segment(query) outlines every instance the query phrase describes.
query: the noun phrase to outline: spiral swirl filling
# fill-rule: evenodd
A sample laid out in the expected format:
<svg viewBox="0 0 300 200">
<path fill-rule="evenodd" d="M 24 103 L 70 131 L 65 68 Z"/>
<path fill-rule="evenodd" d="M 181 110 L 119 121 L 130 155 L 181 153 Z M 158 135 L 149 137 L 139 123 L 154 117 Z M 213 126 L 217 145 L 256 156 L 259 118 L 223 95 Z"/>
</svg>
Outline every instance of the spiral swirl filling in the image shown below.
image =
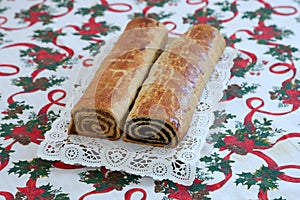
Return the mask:
<svg viewBox="0 0 300 200">
<path fill-rule="evenodd" d="M 152 145 L 154 144 L 158 146 L 171 146 L 178 143 L 178 139 L 174 130 L 171 125 L 164 121 L 163 120 L 143 117 L 139 117 L 141 118 L 134 118 L 128 121 L 126 124 L 125 128 L 126 136 L 125 136 L 127 141 Z"/>
<path fill-rule="evenodd" d="M 120 138 L 120 132 L 117 124 L 114 118 L 109 112 L 102 110 L 97 110 L 91 109 L 83 108 L 79 110 L 77 110 L 73 113 L 73 117 L 75 132 L 76 132 L 80 135 L 88 135 L 92 137 L 103 138 L 107 138 L 111 140 L 114 140 Z"/>
</svg>

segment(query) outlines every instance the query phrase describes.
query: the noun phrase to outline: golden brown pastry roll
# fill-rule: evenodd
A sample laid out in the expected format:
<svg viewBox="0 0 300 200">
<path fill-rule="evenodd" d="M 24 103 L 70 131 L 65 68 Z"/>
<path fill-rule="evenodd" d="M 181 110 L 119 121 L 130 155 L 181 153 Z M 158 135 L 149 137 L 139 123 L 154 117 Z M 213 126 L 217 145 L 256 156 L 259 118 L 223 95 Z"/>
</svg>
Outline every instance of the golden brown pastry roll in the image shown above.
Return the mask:
<svg viewBox="0 0 300 200">
<path fill-rule="evenodd" d="M 155 62 L 151 69 L 147 78 L 144 82 L 126 121 L 124 130 L 126 134 L 124 136 L 124 141 L 141 144 L 164 147 L 174 147 L 180 142 L 187 133 L 194 111 L 206 84 L 214 68 L 225 48 L 225 40 L 219 31 L 215 28 L 208 25 L 201 24 L 193 27 L 182 36 L 175 40 L 170 45 L 160 56 Z"/>
<path fill-rule="evenodd" d="M 107 138 L 111 140 L 115 140 L 120 138 L 122 121 L 134 99 L 137 92 L 149 71 L 150 68 L 167 41 L 167 36 L 168 32 L 165 26 L 154 19 L 148 18 L 136 18 L 128 23 L 124 31 L 119 38 L 110 52 L 101 64 L 94 77 L 81 98 L 71 111 L 71 121 L 69 127 L 69 134 L 76 134 L 84 136 L 103 138 Z"/>
</svg>

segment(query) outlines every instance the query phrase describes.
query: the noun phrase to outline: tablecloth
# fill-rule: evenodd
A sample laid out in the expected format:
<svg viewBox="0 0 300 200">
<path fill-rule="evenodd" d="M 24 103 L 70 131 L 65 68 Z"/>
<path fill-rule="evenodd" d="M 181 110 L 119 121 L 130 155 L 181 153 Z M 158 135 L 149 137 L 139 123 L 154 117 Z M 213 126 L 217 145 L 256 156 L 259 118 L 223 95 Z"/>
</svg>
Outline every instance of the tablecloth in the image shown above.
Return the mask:
<svg viewBox="0 0 300 200">
<path fill-rule="evenodd" d="M 122 1 L 118 0 L 76 0 L 1 0 L 0 5 L 0 167 L 0 199 L 149 199 L 154 200 L 191 199 L 299 199 L 300 189 L 300 78 L 299 74 L 300 22 L 300 0 L 224 0 L 153 0 L 149 1 L 139 0 Z M 235 49 L 238 53 L 233 65 L 229 82 L 220 103 L 224 106 L 223 110 L 216 111 L 214 123 L 210 128 L 212 132 L 206 142 L 209 149 L 206 155 L 200 158 L 201 168 L 197 168 L 197 173 L 192 186 L 184 186 L 168 180 L 159 181 L 119 171 L 109 171 L 103 167 L 95 168 L 68 165 L 58 161 L 46 161 L 36 156 L 38 147 L 52 123 L 60 114 L 60 110 L 64 108 L 72 82 L 80 64 L 86 67 L 92 67 L 93 57 L 100 51 L 108 38 L 121 32 L 129 20 L 139 16 L 146 16 L 154 18 L 166 25 L 171 35 L 178 36 L 195 24 L 204 23 L 217 27 L 225 37 L 228 47 Z"/>
</svg>

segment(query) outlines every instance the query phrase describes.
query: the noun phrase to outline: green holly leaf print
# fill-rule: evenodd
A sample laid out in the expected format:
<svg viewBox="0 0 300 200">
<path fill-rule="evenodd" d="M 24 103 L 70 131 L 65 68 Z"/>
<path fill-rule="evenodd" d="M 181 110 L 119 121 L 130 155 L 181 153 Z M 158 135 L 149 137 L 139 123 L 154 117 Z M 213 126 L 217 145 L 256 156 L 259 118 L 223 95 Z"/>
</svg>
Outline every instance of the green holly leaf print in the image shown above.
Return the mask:
<svg viewBox="0 0 300 200">
<path fill-rule="evenodd" d="M 5 35 L 4 33 L 0 32 L 0 43 L 1 45 L 4 41 L 4 39 L 3 39 Z"/>
<path fill-rule="evenodd" d="M 27 105 L 26 106 L 25 101 L 20 101 L 22 102 L 16 101 L 12 103 L 11 102 L 8 106 L 8 109 L 2 112 L 2 113 L 6 115 L 6 116 L 3 117 L 2 120 L 15 119 L 19 119 L 18 114 L 23 114 L 23 111 L 28 110 L 34 107 L 31 107 L 33 106 Z"/>
<path fill-rule="evenodd" d="M 206 185 L 204 184 L 198 183 L 200 184 L 193 184 L 187 189 L 191 192 L 195 192 L 205 189 Z"/>
<path fill-rule="evenodd" d="M 9 134 L 7 133 L 11 133 L 11 131 L 15 126 L 16 128 L 17 124 L 11 123 L 2 123 L 4 124 L 0 124 L 0 135 L 1 137 L 5 137 Z"/>
<path fill-rule="evenodd" d="M 32 142 L 38 144 L 44 139 L 44 135 L 46 131 L 50 130 L 51 126 L 53 125 L 53 121 L 60 115 L 53 112 L 54 111 L 50 111 L 46 114 L 44 114 L 38 115 L 32 112 L 28 118 L 27 122 L 20 120 L 15 123 L 6 123 L 0 124 L 0 136 L 5 138 L 6 139 L 13 139 L 23 145 L 27 145 Z"/>
<path fill-rule="evenodd" d="M 61 8 L 60 7 L 72 8 L 74 5 L 74 1 L 66 0 L 53 0 L 51 1 L 57 3 L 57 7 Z"/>
<path fill-rule="evenodd" d="M 101 42 L 91 43 L 87 46 L 82 49 L 84 50 L 88 50 L 89 52 L 92 56 L 96 56 L 100 51 L 101 47 L 105 44 L 105 41 L 103 41 Z"/>
<path fill-rule="evenodd" d="M 0 14 L 4 13 L 8 8 L 7 7 L 4 7 L 0 8 Z M 0 2 L 1 2 L 1 1 L 0 0 Z"/>
<path fill-rule="evenodd" d="M 22 23 L 28 22 L 33 23 L 39 22 L 39 21 L 43 22 L 43 25 L 47 25 L 48 24 L 53 23 L 51 14 L 48 11 L 52 9 L 50 7 L 44 4 L 40 5 L 38 5 L 31 7 L 28 10 L 22 9 L 21 12 L 15 14 L 15 18 L 20 18 L 22 21 Z"/>
<path fill-rule="evenodd" d="M 268 8 L 267 8 L 262 7 L 254 11 L 247 11 L 243 14 L 242 19 L 243 19 L 247 18 L 251 20 L 258 18 L 260 22 L 261 21 L 264 21 L 270 19 L 271 19 L 271 15 L 273 12 L 273 10 Z"/>
<path fill-rule="evenodd" d="M 231 171 L 231 163 L 234 163 L 234 161 L 230 160 L 225 160 L 225 159 L 221 157 L 216 152 L 208 156 L 203 156 L 205 157 L 200 158 L 200 161 L 205 162 L 208 170 L 209 171 L 213 173 L 216 172 L 221 172 L 227 174 Z"/>
<path fill-rule="evenodd" d="M 247 186 L 247 190 L 248 189 L 252 186 L 256 184 L 257 181 L 255 180 L 255 176 L 249 172 L 242 172 L 242 173 L 237 175 L 239 175 L 239 178 L 236 179 L 235 184 L 238 185 L 240 184 L 245 185 Z"/>
<path fill-rule="evenodd" d="M 21 50 L 20 53 L 20 57 L 29 59 L 28 60 L 28 64 L 29 63 L 36 65 L 37 65 L 37 69 L 45 69 L 49 70 L 56 71 L 57 68 L 62 65 L 70 59 L 72 57 L 66 57 L 66 54 L 52 49 L 53 48 L 34 46 L 36 47 L 30 48 L 26 50 Z"/>
<path fill-rule="evenodd" d="M 26 91 L 39 90 L 45 91 L 49 88 L 55 86 L 55 85 L 60 86 L 62 82 L 63 82 L 68 78 L 66 77 L 56 78 L 56 76 L 55 75 L 51 75 L 49 78 L 45 77 L 34 79 L 31 77 L 20 77 L 17 79 L 13 79 L 12 81 L 12 85 L 15 85 L 23 88 L 25 92 Z"/>
<path fill-rule="evenodd" d="M 263 146 L 267 147 L 271 145 L 269 138 L 279 133 L 285 132 L 281 129 L 272 129 L 272 121 L 264 118 L 262 122 L 256 119 L 253 120 L 253 123 L 247 123 L 245 124 L 240 122 L 236 122 L 235 126 L 235 130 L 229 129 L 219 132 L 221 133 L 216 133 L 213 137 L 214 147 L 220 149 L 221 151 L 226 150 L 242 155 L 246 155 L 248 152 L 252 152 L 255 149 L 259 149 Z"/>
<path fill-rule="evenodd" d="M 89 8 L 79 8 L 78 11 L 75 12 L 75 14 L 79 14 L 84 16 L 88 15 L 92 15 L 90 16 L 94 18 L 96 17 L 100 17 L 104 16 L 105 11 L 108 9 L 108 6 L 97 4 Z"/>
<path fill-rule="evenodd" d="M 281 197 L 277 198 L 272 199 L 274 200 L 287 200 L 285 198 Z"/>
<path fill-rule="evenodd" d="M 242 39 L 240 38 L 233 38 L 235 39 L 227 38 L 229 37 L 225 35 L 224 38 L 226 42 L 226 45 L 229 46 L 233 46 L 237 43 L 243 42 L 242 41 Z"/>
<path fill-rule="evenodd" d="M 53 189 L 53 186 L 48 183 L 47 185 L 43 185 L 38 188 L 42 189 L 46 191 L 40 196 L 46 199 L 50 199 L 51 197 L 51 199 L 60 200 L 69 200 L 68 194 L 64 193 L 61 193 L 61 189 Z"/>
<path fill-rule="evenodd" d="M 188 15 L 187 17 L 183 17 L 183 23 L 196 24 L 208 24 L 215 27 L 219 29 L 222 29 L 221 23 L 218 19 L 216 15 L 215 10 L 208 8 L 203 9 L 199 10 L 192 15 Z"/>
<path fill-rule="evenodd" d="M 46 43 L 50 43 L 59 36 L 63 36 L 67 35 L 65 33 L 53 31 L 50 27 L 40 30 L 35 30 L 33 35 L 31 36 L 35 39 L 42 42 Z"/>
<path fill-rule="evenodd" d="M 274 169 L 269 169 L 269 168 L 263 165 L 263 166 L 259 168 L 259 169 L 252 173 L 248 172 L 243 172 L 240 174 L 236 174 L 240 177 L 236 179 L 235 184 L 237 185 L 239 184 L 246 185 L 248 189 L 255 185 L 259 186 L 259 188 L 265 192 L 268 190 L 278 189 L 278 185 L 277 181 L 279 181 L 279 180 L 278 176 L 284 173 Z"/>
<path fill-rule="evenodd" d="M 147 13 L 147 15 L 145 16 L 142 12 L 140 13 L 134 13 L 133 15 L 129 15 L 130 20 L 131 19 L 139 17 L 146 17 L 152 18 L 159 21 L 163 19 L 168 18 L 174 14 L 175 13 L 166 13 L 163 11 L 162 11 L 158 13 L 152 12 L 154 13 Z"/>
<path fill-rule="evenodd" d="M 236 84 L 232 84 L 227 86 L 228 87 L 224 90 L 224 94 L 221 100 L 230 100 L 236 98 L 243 98 L 244 95 L 251 93 L 255 93 L 256 89 L 260 86 L 260 84 L 256 84 L 254 83 L 250 85 L 250 84 L 246 82 L 242 82 L 240 85 Z"/>
<path fill-rule="evenodd" d="M 233 12 L 237 12 L 237 5 L 227 1 L 223 1 L 221 2 L 213 3 L 216 5 L 221 6 L 221 10 L 224 12 L 229 11 Z"/>
<path fill-rule="evenodd" d="M 258 121 L 260 120 L 255 119 L 254 118 L 253 123 L 256 128 L 255 133 L 255 137 L 252 139 L 255 139 L 257 137 L 261 138 L 260 139 L 260 141 L 269 137 L 273 137 L 276 134 L 284 132 L 284 130 L 282 129 L 277 129 L 277 128 L 273 130 L 271 126 L 272 124 L 272 120 L 269 120 L 265 118 L 264 117 L 262 122 Z M 249 138 L 251 138 L 252 140 L 251 136 L 251 134 Z"/>
<path fill-rule="evenodd" d="M 163 7 L 164 5 L 169 3 L 170 4 L 174 4 L 179 0 L 146 0 L 148 1 L 142 0 L 138 0 L 137 3 L 146 3 L 147 7 L 148 6 Z"/>
<path fill-rule="evenodd" d="M 19 177 L 26 174 L 30 174 L 30 176 L 31 178 L 36 180 L 37 178 L 48 177 L 48 174 L 49 176 L 51 166 L 52 166 L 50 162 L 43 160 L 39 158 L 34 158 L 33 160 L 29 161 L 20 161 L 13 163 L 15 165 L 9 170 L 9 174 L 14 173 L 14 174 L 18 174 Z"/>
<path fill-rule="evenodd" d="M 269 146 L 271 143 L 267 140 L 269 139 L 263 138 L 259 139 L 261 140 L 256 140 L 254 141 L 254 145 L 259 146 Z"/>
<path fill-rule="evenodd" d="M 270 96 L 271 100 L 273 100 L 277 99 L 281 101 L 282 101 L 282 103 L 278 105 L 280 106 L 281 105 L 287 107 L 285 106 L 292 105 L 298 107 L 300 106 L 300 90 L 299 92 L 300 86 L 300 80 L 298 79 L 294 79 L 286 83 L 280 87 L 273 87 L 273 90 L 275 91 L 269 91 Z"/>
<path fill-rule="evenodd" d="M 20 178 L 22 175 L 26 174 L 30 171 L 28 161 L 20 161 L 16 163 L 14 163 L 15 167 L 14 167 L 9 170 L 9 174 L 14 173 L 19 175 Z"/>
<path fill-rule="evenodd" d="M 279 46 L 271 47 L 269 49 L 265 54 L 268 54 L 277 59 L 283 62 L 285 62 L 293 59 L 295 60 L 299 60 L 299 58 L 294 56 L 293 57 L 293 53 L 300 51 L 297 48 L 293 47 L 290 45 L 277 45 Z"/>
<path fill-rule="evenodd" d="M 103 167 L 99 170 L 90 170 L 79 174 L 80 180 L 82 182 L 84 182 L 88 184 L 93 184 L 93 188 L 94 186 L 97 191 L 100 191 L 107 188 L 112 187 L 117 190 L 122 190 L 123 188 L 131 183 L 139 183 L 140 176 L 132 175 L 130 174 L 117 171 L 108 171 Z"/>
<path fill-rule="evenodd" d="M 294 34 L 292 30 L 278 28 L 277 25 L 273 24 L 274 25 L 265 25 L 265 23 L 261 21 L 260 21 L 257 26 L 254 27 L 253 34 L 251 38 L 249 39 L 257 40 L 257 43 L 260 44 L 268 45 L 270 41 L 283 40 L 281 39 L 286 38 Z"/>
<path fill-rule="evenodd" d="M 198 168 L 196 168 L 196 172 L 195 177 L 196 179 L 206 181 L 211 180 L 214 178 L 212 177 L 211 177 L 209 173 L 204 169 Z"/>
<path fill-rule="evenodd" d="M 157 193 L 162 193 L 167 194 L 171 192 L 172 191 L 176 191 L 178 190 L 178 186 L 173 182 L 168 180 L 164 180 L 160 181 L 156 180 L 154 181 L 155 185 L 154 191 Z"/>
<path fill-rule="evenodd" d="M 225 128 L 225 125 L 224 124 L 228 123 L 228 120 L 231 119 L 235 118 L 236 116 L 232 114 L 228 113 L 225 112 L 225 110 L 217 111 L 219 110 L 215 111 L 214 112 L 214 116 L 215 118 L 213 123 L 210 127 L 210 129 L 221 128 Z"/>
<path fill-rule="evenodd" d="M 231 76 L 239 77 L 244 78 L 248 72 L 252 75 L 253 75 L 256 73 L 258 76 L 260 73 L 260 72 L 263 68 L 261 63 L 253 62 L 251 62 L 250 58 L 243 58 L 239 55 L 232 61 L 234 61 L 233 66 L 230 71 L 231 72 Z"/>
<path fill-rule="evenodd" d="M 0 143 L 0 163 L 4 163 L 4 162 L 8 161 L 11 153 L 16 152 L 13 150 L 7 150 L 7 149 L 2 147 Z"/>
<path fill-rule="evenodd" d="M 226 143 L 221 139 L 223 138 L 227 135 L 226 134 L 221 132 L 215 132 L 211 134 L 210 133 L 209 138 L 207 138 L 208 141 L 214 143 L 214 147 L 217 148 L 219 148 L 226 145 Z"/>
</svg>

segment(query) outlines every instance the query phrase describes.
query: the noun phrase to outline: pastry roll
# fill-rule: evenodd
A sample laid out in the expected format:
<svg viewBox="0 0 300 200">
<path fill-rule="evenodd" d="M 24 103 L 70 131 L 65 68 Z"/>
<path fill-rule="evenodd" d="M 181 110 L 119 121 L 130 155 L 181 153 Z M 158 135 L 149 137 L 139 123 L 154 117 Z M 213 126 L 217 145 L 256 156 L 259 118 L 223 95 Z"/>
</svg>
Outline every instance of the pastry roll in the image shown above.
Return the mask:
<svg viewBox="0 0 300 200">
<path fill-rule="evenodd" d="M 152 67 L 146 80 L 145 80 L 125 123 L 124 133 L 124 141 L 146 145 L 165 147 L 175 147 L 183 138 L 187 133 L 194 111 L 206 84 L 225 48 L 225 40 L 219 31 L 215 28 L 208 25 L 200 24 L 202 25 L 196 25 L 189 30 L 182 36 L 174 40 L 166 50 L 161 54 Z"/>
<path fill-rule="evenodd" d="M 102 138 L 106 138 L 110 140 L 116 140 L 120 138 L 124 116 L 128 114 L 128 110 L 134 99 L 137 92 L 149 71 L 150 68 L 158 56 L 165 44 L 167 40 L 168 31 L 164 25 L 153 19 L 149 18 L 136 18 L 129 22 L 110 52 L 101 64 L 94 77 L 87 88 L 85 92 L 78 102 L 71 110 L 71 121 L 69 127 L 69 134 L 76 134 L 84 136 Z"/>
</svg>

